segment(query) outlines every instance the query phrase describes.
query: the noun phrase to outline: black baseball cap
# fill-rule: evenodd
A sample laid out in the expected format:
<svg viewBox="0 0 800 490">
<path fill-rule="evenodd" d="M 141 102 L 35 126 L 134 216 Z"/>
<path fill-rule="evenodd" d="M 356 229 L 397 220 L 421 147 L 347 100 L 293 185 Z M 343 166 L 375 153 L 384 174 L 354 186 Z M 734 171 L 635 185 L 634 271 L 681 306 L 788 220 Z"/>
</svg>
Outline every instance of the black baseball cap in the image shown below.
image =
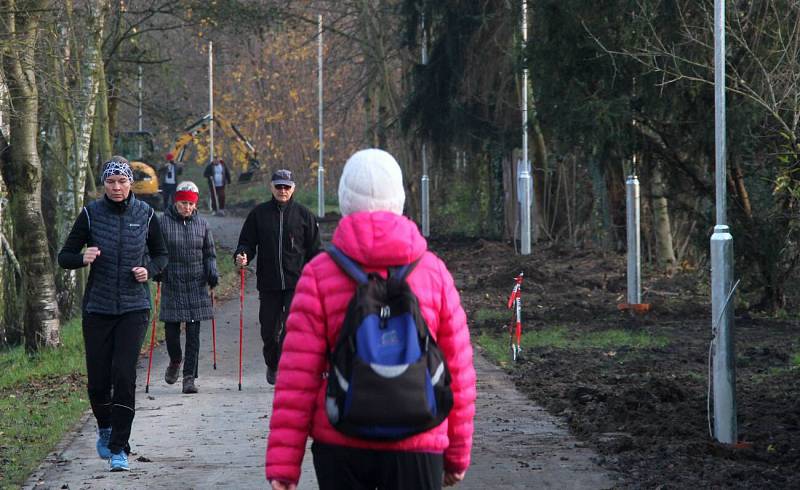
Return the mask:
<svg viewBox="0 0 800 490">
<path fill-rule="evenodd" d="M 271 183 L 274 185 L 286 185 L 293 186 L 296 184 L 293 180 L 291 171 L 286 169 L 281 169 L 276 171 L 272 174 Z"/>
</svg>

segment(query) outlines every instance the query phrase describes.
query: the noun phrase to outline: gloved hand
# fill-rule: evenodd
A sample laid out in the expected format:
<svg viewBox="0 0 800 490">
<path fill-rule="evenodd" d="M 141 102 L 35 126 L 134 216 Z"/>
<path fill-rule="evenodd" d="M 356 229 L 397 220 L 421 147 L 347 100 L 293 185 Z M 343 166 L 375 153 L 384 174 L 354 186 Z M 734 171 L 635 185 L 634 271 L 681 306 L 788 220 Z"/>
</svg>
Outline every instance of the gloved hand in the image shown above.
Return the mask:
<svg viewBox="0 0 800 490">
<path fill-rule="evenodd" d="M 213 273 L 208 275 L 208 279 L 207 280 L 208 284 L 211 289 L 215 288 L 218 284 L 219 280 L 217 273 Z"/>
</svg>

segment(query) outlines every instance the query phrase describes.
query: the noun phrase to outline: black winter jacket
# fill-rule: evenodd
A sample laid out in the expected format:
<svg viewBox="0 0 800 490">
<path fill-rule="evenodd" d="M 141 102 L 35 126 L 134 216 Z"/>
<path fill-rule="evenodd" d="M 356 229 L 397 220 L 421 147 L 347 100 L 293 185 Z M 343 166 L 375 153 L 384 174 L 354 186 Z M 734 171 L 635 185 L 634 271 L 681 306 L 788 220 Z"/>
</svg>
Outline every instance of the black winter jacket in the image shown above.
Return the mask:
<svg viewBox="0 0 800 490">
<path fill-rule="evenodd" d="M 274 198 L 255 207 L 248 215 L 242 228 L 235 254 L 245 253 L 250 263 L 258 253 L 257 268 L 257 287 L 259 291 L 291 290 L 295 288 L 303 267 L 311 258 L 319 252 L 321 244 L 317 221 L 312 212 L 292 199 L 286 205 L 279 205 Z"/>
<path fill-rule="evenodd" d="M 129 312 L 151 309 L 148 283 L 138 283 L 130 270 L 137 265 L 148 269 L 148 275 L 151 279 L 163 270 L 168 260 L 168 253 L 161 232 L 159 222 L 150 206 L 134 197 L 132 192 L 127 200 L 117 203 L 103 197 L 87 205 L 78 216 L 68 237 L 58 256 L 58 263 L 64 269 L 75 269 L 84 267 L 82 249 L 86 246 L 97 246 L 101 253 L 91 266 L 83 303 L 83 312 L 117 315 Z"/>
</svg>

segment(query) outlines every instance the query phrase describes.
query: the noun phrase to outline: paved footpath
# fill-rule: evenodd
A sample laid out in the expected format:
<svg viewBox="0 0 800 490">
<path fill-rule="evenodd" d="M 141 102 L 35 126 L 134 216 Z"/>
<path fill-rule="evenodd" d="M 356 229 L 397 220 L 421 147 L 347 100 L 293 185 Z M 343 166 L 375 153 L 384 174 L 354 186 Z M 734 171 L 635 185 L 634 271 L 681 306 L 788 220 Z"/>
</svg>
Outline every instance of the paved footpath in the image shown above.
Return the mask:
<svg viewBox="0 0 800 490">
<path fill-rule="evenodd" d="M 264 472 L 264 458 L 273 390 L 266 382 L 257 317 L 258 303 L 254 275 L 247 277 L 244 307 L 243 387 L 238 391 L 239 317 L 239 296 L 217 306 L 217 370 L 212 370 L 212 349 L 210 321 L 202 324 L 198 395 L 182 395 L 179 381 L 174 385 L 167 385 L 163 378 L 168 359 L 164 345 L 157 346 L 154 354 L 149 393 L 144 392 L 148 358 L 140 359 L 136 414 L 131 439 L 131 472 L 109 473 L 107 462 L 98 458 L 95 449 L 95 426 L 93 417 L 88 412 L 25 484 L 25 489 L 117 489 L 138 488 L 190 489 L 213 488 L 248 489 L 267 488 Z M 478 396 L 472 464 L 465 480 L 455 489 L 608 488 L 614 485 L 613 477 L 592 462 L 595 455 L 575 441 L 560 422 L 515 390 L 505 374 L 476 353 L 475 365 L 478 375 Z M 241 220 L 209 217 L 217 239 L 229 248 L 236 239 Z M 299 489 L 318 489 L 309 450 L 307 450 Z"/>
</svg>

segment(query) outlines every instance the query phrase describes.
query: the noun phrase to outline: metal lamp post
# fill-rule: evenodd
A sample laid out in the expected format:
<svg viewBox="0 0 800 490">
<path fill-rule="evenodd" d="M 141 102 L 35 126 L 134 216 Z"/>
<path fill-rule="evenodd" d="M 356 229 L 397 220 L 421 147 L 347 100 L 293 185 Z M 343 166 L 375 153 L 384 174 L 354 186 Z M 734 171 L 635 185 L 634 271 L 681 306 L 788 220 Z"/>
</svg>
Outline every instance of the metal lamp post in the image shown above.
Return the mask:
<svg viewBox="0 0 800 490">
<path fill-rule="evenodd" d="M 324 142 L 323 119 L 323 44 L 322 15 L 318 15 L 318 112 L 319 116 L 318 127 L 319 151 L 318 177 L 318 206 L 317 215 L 321 218 L 325 216 L 324 179 L 325 173 L 323 155 Z"/>
<path fill-rule="evenodd" d="M 530 213 L 531 196 L 529 191 L 531 177 L 529 169 L 528 152 L 528 136 L 527 132 L 528 120 L 528 107 L 527 96 L 528 76 L 527 61 L 523 67 L 521 96 L 522 122 L 522 160 L 521 164 L 522 168 L 518 182 L 519 188 L 518 188 L 521 204 L 521 211 L 520 218 L 521 222 L 520 231 L 520 251 L 522 255 L 530 255 L 531 251 L 531 211 Z M 527 1 L 522 0 L 522 27 L 523 53 L 527 44 Z"/>
<path fill-rule="evenodd" d="M 725 67 L 725 0 L 715 0 L 714 16 L 715 118 L 716 224 L 710 242 L 711 262 L 712 302 L 713 368 L 714 436 L 719 442 L 731 444 L 737 441 L 736 402 L 735 397 L 735 355 L 733 335 L 734 322 L 732 305 L 733 263 L 733 238 L 726 223 L 726 136 Z"/>
<path fill-rule="evenodd" d="M 641 304 L 641 271 L 640 206 L 640 186 L 636 166 L 636 156 L 634 155 L 633 169 L 626 181 L 626 222 L 627 244 L 627 301 L 629 306 Z"/>
<path fill-rule="evenodd" d="M 429 206 L 430 200 L 429 188 L 430 182 L 428 171 L 427 150 L 425 141 L 423 141 L 421 151 L 422 164 L 421 189 L 421 229 L 423 237 L 429 237 L 430 233 L 430 210 Z M 422 40 L 421 59 L 422 65 L 427 65 L 427 36 L 425 28 L 425 20 L 423 15 L 422 20 Z"/>
</svg>

